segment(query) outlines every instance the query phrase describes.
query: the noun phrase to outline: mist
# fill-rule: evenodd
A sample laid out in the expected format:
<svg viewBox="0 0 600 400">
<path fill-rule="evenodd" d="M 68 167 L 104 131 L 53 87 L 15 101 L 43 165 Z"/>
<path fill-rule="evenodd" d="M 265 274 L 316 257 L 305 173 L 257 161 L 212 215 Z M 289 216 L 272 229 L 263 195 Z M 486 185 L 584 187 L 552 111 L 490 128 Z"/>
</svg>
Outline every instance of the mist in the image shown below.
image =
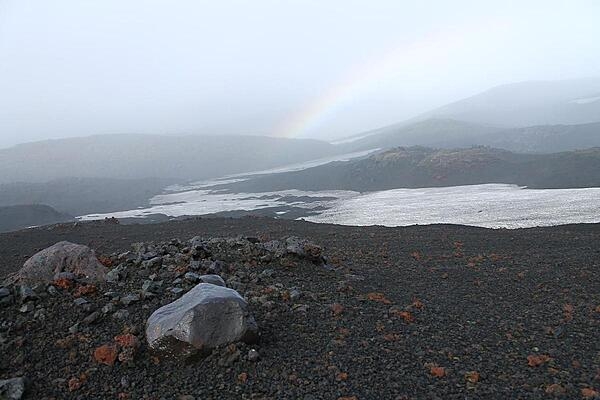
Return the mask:
<svg viewBox="0 0 600 400">
<path fill-rule="evenodd" d="M 388 1 L 363 2 L 357 1 L 220 1 L 104 1 L 100 2 L 3 0 L 0 4 L 0 147 L 44 139 L 116 133 L 181 134 L 242 134 L 329 139 L 342 137 L 408 119 L 442 105 L 501 84 L 530 80 L 555 80 L 596 76 L 600 70 L 600 25 L 600 3 L 593 1 L 530 1 L 526 2 L 426 1 L 415 3 Z"/>
</svg>

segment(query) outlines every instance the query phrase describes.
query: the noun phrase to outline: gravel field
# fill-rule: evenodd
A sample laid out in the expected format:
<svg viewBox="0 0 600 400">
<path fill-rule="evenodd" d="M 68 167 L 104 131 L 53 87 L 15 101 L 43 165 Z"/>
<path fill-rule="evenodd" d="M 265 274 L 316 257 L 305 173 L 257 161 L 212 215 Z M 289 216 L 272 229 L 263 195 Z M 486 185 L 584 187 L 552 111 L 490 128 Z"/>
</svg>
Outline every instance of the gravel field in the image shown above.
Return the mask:
<svg viewBox="0 0 600 400">
<path fill-rule="evenodd" d="M 108 222 L 77 223 L 0 234 L 0 278 L 17 270 L 36 252 L 63 240 L 88 245 L 115 264 L 118 254 L 132 249 L 132 243 L 143 242 L 166 246 L 179 238 L 182 248 L 191 237 L 236 239 L 215 243 L 204 259 L 223 261 L 222 278 L 247 299 L 260 330 L 260 341 L 255 345 L 239 343 L 214 350 L 204 358 L 182 361 L 159 357 L 149 349 L 145 339 L 145 322 L 154 310 L 182 295 L 170 290 L 171 286 L 190 290 L 195 285 L 181 278 L 189 270 L 187 262 L 171 268 L 159 265 L 141 270 L 130 264 L 125 278 L 115 283 L 103 283 L 88 291 L 79 286 L 58 288 L 55 294 L 42 294 L 28 310 L 16 294 L 13 302 L 0 305 L 0 380 L 21 376 L 26 378 L 26 399 L 357 399 L 495 399 L 596 398 L 600 389 L 600 224 L 592 224 L 510 230 L 498 230 L 452 225 L 436 225 L 392 228 L 339 226 L 296 221 L 249 217 L 234 219 L 197 219 L 145 225 L 121 225 Z M 270 240 L 281 240 L 293 236 L 307 239 L 323 248 L 326 265 L 305 259 L 266 259 L 258 256 L 255 247 Z M 105 366 L 94 354 L 98 347 L 113 342 L 118 335 L 134 335 L 142 343 L 130 357 Z M 149 274 L 156 274 L 164 283 L 160 294 L 124 304 L 122 298 L 139 293 Z M 96 310 L 101 315 L 91 323 L 84 320 Z M 82 296 L 88 304 L 74 304 Z M 103 295 L 115 291 L 119 298 Z"/>
</svg>

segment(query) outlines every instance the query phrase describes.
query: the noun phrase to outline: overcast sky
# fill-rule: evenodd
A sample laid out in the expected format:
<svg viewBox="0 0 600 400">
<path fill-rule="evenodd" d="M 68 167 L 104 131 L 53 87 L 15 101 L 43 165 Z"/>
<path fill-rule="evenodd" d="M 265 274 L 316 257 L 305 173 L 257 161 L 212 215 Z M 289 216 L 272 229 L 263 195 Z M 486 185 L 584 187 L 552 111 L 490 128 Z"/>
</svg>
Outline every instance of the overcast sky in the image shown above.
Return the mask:
<svg viewBox="0 0 600 400">
<path fill-rule="evenodd" d="M 499 84 L 525 80 L 577 78 L 600 75 L 600 0 L 491 1 L 261 0 L 230 1 L 74 0 L 0 0 L 0 147 L 39 139 L 107 133 L 146 133 L 261 134 L 294 137 L 343 137 L 398 121 Z"/>
</svg>

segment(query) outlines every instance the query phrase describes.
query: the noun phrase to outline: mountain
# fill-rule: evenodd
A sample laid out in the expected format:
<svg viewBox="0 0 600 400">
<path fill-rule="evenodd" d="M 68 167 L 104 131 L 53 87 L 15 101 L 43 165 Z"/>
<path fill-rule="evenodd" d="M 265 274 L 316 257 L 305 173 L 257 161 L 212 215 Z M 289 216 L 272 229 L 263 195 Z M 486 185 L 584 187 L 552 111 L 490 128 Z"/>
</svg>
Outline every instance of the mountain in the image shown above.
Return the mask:
<svg viewBox="0 0 600 400">
<path fill-rule="evenodd" d="M 356 139 L 343 142 L 339 142 L 338 146 L 344 147 L 347 151 L 354 151 L 378 148 L 383 149 L 401 146 L 421 146 L 441 148 L 452 148 L 472 145 L 482 138 L 502 130 L 494 127 L 450 119 L 431 118 L 426 120 L 409 123 L 396 124 L 365 133 Z"/>
<path fill-rule="evenodd" d="M 583 124 L 573 125 L 556 125 L 534 126 L 504 130 L 480 138 L 474 141 L 473 145 L 485 145 L 509 150 L 517 152 L 534 153 L 549 153 L 582 149 L 594 147 L 600 147 L 600 122 Z"/>
<path fill-rule="evenodd" d="M 198 180 L 231 174 L 271 168 L 332 155 L 341 149 L 326 142 L 309 139 L 294 139 L 254 136 L 175 136 L 141 135 L 101 135 L 30 143 L 0 150 L 0 183 L 17 182 L 43 182 L 68 177 L 91 178 L 135 179 L 156 178 L 182 181 Z"/>
<path fill-rule="evenodd" d="M 444 106 L 422 115 L 417 119 L 440 118 L 447 118 L 487 125 L 503 127 L 521 127 L 537 125 L 562 125 L 581 124 L 593 122 L 600 122 L 600 78 L 586 78 L 586 79 L 551 81 L 531 81 L 509 84 L 495 87 L 484 92 Z"/>
<path fill-rule="evenodd" d="M 4 207 L 0 207 L 0 232 L 4 232 L 21 229 L 33 226 L 52 224 L 62 222 L 66 222 L 74 220 L 72 216 L 59 212 L 49 206 L 35 204 L 33 205 L 21 205 Z"/>
<path fill-rule="evenodd" d="M 566 151 L 596 147 L 600 147 L 600 122 L 574 125 L 542 125 L 517 128 L 504 129 L 468 122 L 449 119 L 438 119 L 434 118 L 409 124 L 394 125 L 374 131 L 353 141 L 337 144 L 349 151 L 354 151 L 377 148 L 384 149 L 395 147 L 421 146 L 447 149 L 483 145 L 523 153 L 548 153 Z"/>
<path fill-rule="evenodd" d="M 0 184 L 0 206 L 7 206 L 27 204 L 46 204 L 63 213 L 77 216 L 92 213 L 102 213 L 147 206 L 150 198 L 163 192 L 164 188 L 176 181 L 161 179 L 122 179 L 100 178 L 62 178 L 47 182 L 37 183 L 23 182 Z"/>
<path fill-rule="evenodd" d="M 550 81 L 529 81 L 498 86 L 481 93 L 443 106 L 409 120 L 359 134 L 334 142 L 338 145 L 351 151 L 373 148 L 388 148 L 396 146 L 425 146 L 443 148 L 451 148 L 478 145 L 489 145 L 519 152 L 549 152 L 570 150 L 600 145 L 598 127 L 600 123 L 600 77 L 574 80 Z"/>
<path fill-rule="evenodd" d="M 486 147 L 477 147 L 458 149 L 436 149 L 421 147 L 402 147 L 384 151 L 363 159 L 345 162 L 337 162 L 301 171 L 261 176 L 253 179 L 219 187 L 238 192 L 260 192 L 291 189 L 310 190 L 325 190 L 330 189 L 368 191 L 402 188 L 437 187 L 491 183 L 515 184 L 535 188 L 561 188 L 600 187 L 600 148 L 549 154 L 522 154 Z"/>
</svg>

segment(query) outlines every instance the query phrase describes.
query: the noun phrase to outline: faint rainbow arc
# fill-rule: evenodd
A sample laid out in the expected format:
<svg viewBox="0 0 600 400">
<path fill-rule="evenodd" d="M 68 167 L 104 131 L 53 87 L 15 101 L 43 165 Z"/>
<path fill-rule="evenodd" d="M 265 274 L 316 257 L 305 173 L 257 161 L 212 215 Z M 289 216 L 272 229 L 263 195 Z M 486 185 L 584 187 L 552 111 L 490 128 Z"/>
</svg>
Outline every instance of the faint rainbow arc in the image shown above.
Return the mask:
<svg viewBox="0 0 600 400">
<path fill-rule="evenodd" d="M 369 88 L 373 83 L 382 81 L 394 74 L 398 74 L 408 70 L 418 68 L 426 63 L 448 57 L 454 52 L 461 48 L 466 39 L 472 35 L 476 35 L 485 30 L 496 29 L 500 26 L 497 21 L 487 21 L 476 26 L 467 27 L 449 32 L 437 32 L 417 41 L 393 47 L 375 61 L 370 61 L 354 67 L 341 79 L 307 104 L 280 123 L 274 130 L 273 135 L 283 137 L 299 137 L 304 132 L 316 126 L 330 115 L 353 99 L 359 97 L 361 92 Z"/>
</svg>

